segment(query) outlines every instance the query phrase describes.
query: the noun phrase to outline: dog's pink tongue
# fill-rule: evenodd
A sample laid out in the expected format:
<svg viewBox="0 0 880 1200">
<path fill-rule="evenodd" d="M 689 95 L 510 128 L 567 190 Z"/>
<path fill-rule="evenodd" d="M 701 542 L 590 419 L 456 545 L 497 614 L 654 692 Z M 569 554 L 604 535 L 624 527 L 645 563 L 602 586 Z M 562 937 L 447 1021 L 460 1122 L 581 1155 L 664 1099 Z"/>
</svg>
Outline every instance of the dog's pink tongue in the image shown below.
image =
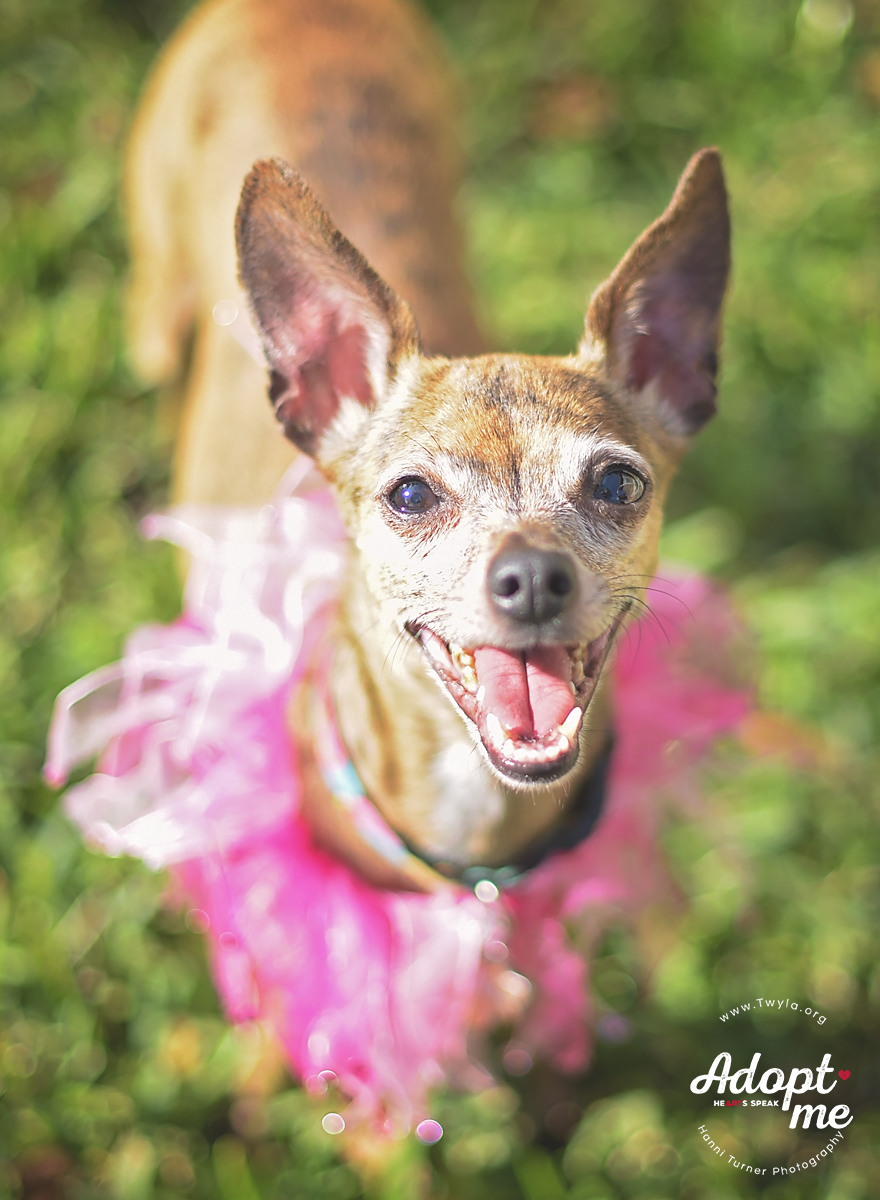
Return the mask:
<svg viewBox="0 0 880 1200">
<path fill-rule="evenodd" d="M 561 645 L 514 652 L 492 647 L 478 647 L 474 652 L 476 671 L 479 683 L 486 691 L 481 705 L 484 712 L 492 712 L 513 738 L 542 737 L 562 723 L 572 709 L 574 701 L 570 685 L 570 662 L 568 652 Z"/>
<path fill-rule="evenodd" d="M 526 652 L 526 664 L 530 702 L 536 735 L 540 737 L 559 726 L 568 716 L 575 704 L 573 692 L 570 685 L 571 675 L 571 661 L 567 650 L 562 646 L 548 646 Z"/>
</svg>

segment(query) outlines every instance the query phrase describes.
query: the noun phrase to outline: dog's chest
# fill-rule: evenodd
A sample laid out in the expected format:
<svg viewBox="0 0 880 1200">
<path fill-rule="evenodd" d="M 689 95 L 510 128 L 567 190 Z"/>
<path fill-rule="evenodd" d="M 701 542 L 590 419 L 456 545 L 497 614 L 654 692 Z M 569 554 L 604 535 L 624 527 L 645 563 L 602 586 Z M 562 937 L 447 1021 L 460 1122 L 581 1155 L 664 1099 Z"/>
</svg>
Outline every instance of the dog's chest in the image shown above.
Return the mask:
<svg viewBox="0 0 880 1200">
<path fill-rule="evenodd" d="M 493 830 L 504 816 L 505 802 L 501 787 L 482 763 L 479 750 L 469 738 L 461 737 L 446 746 L 435 755 L 431 764 L 431 772 L 436 799 L 430 822 L 429 839 L 425 848 L 433 857 L 458 863 L 479 860 L 489 847 Z"/>
</svg>

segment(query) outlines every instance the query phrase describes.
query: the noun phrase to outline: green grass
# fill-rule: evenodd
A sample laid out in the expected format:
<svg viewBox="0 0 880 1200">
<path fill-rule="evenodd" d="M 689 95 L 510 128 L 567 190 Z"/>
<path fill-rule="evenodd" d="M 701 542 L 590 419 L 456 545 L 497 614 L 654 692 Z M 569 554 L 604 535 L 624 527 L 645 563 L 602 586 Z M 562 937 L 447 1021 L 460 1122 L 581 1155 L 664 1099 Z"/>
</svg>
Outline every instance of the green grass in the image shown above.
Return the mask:
<svg viewBox="0 0 880 1200">
<path fill-rule="evenodd" d="M 566 351 L 576 343 L 588 292 L 664 205 L 688 155 L 707 142 L 723 148 L 735 215 L 735 283 L 728 310 L 721 415 L 694 447 L 672 500 L 669 555 L 727 578 L 757 641 L 761 701 L 799 723 L 788 754 L 757 758 L 725 746 L 708 771 L 705 805 L 670 822 L 666 847 L 690 906 L 680 925 L 615 931 L 602 946 L 593 973 L 599 1011 L 626 1016 L 633 1036 L 621 1046 L 599 1042 L 594 1066 L 572 1099 L 585 1115 L 567 1150 L 535 1136 L 529 1107 L 543 1080 L 437 1102 L 447 1136 L 430 1154 L 408 1145 L 378 1195 L 405 1198 L 427 1162 L 438 1197 L 715 1200 L 743 1196 L 853 1200 L 878 1194 L 880 975 L 878 963 L 877 733 L 880 722 L 880 495 L 880 155 L 880 5 L 842 0 L 616 0 L 429 0 L 465 82 L 471 169 L 463 200 L 481 309 L 499 344 L 529 351 Z M 145 69 L 187 5 L 156 0 L 0 0 L 0 315 L 0 1195 L 240 1200 L 359 1196 L 358 1185 L 318 1126 L 321 1109 L 286 1081 L 261 1100 L 241 1091 L 260 1055 L 249 1032 L 230 1032 L 219 1015 L 198 938 L 163 899 L 163 882 L 135 864 L 85 852 L 38 776 L 51 701 L 62 685 L 115 657 L 135 623 L 173 616 L 178 600 L 171 552 L 138 540 L 137 518 L 165 500 L 169 452 L 158 400 L 130 376 L 121 353 L 118 298 L 126 260 L 116 193 L 120 147 Z M 706 1156 L 694 1128 L 705 1116 L 686 1087 L 718 1041 L 718 1013 L 756 995 L 797 997 L 828 1015 L 823 1030 L 750 1016 L 729 1033 L 732 1049 L 812 1055 L 826 1042 L 851 1065 L 856 1119 L 828 1165 L 767 1186 Z M 730 1114 L 722 1128 L 748 1162 L 786 1162 L 792 1147 L 777 1127 Z"/>
</svg>

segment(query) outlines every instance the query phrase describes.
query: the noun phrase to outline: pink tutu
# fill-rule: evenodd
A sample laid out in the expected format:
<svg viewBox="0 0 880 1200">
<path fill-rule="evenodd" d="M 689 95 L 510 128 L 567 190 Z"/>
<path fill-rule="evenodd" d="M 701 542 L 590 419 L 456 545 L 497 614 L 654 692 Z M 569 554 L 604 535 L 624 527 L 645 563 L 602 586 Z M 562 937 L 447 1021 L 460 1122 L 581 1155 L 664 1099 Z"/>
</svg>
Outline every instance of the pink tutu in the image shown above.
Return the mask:
<svg viewBox="0 0 880 1200">
<path fill-rule="evenodd" d="M 541 1056 L 570 1072 L 588 1062 L 590 1006 L 586 965 L 567 932 L 575 921 L 593 931 L 669 890 L 657 836 L 664 803 L 690 793 L 692 766 L 713 739 L 737 726 L 749 707 L 748 689 L 730 681 L 729 656 L 739 630 L 725 599 L 700 578 L 658 577 L 650 593 L 652 616 L 629 628 L 612 665 L 616 740 L 604 810 L 594 833 L 573 850 L 555 854 L 495 896 L 453 885 L 432 895 L 381 890 L 315 844 L 299 812 L 300 785 L 285 716 L 290 693 L 313 657 L 344 572 L 347 539 L 329 492 L 316 488 L 258 512 L 189 507 L 149 520 L 146 532 L 186 547 L 193 559 L 182 617 L 169 626 L 144 626 L 131 636 L 122 661 L 70 686 L 59 698 L 50 734 L 46 777 L 61 785 L 74 764 L 100 752 L 98 772 L 68 791 L 64 807 L 89 842 L 112 854 L 135 854 L 153 868 L 169 867 L 193 907 L 203 912 L 215 980 L 227 1012 L 234 1022 L 261 1018 L 274 1028 L 304 1082 L 330 1070 L 352 1102 L 347 1116 L 403 1129 L 426 1117 L 430 1089 L 443 1082 L 478 1088 L 491 1077 L 468 1053 L 473 1026 L 516 1016 L 512 1045 L 524 1056 Z M 360 798 L 374 836 L 397 842 L 368 801 Z"/>
</svg>

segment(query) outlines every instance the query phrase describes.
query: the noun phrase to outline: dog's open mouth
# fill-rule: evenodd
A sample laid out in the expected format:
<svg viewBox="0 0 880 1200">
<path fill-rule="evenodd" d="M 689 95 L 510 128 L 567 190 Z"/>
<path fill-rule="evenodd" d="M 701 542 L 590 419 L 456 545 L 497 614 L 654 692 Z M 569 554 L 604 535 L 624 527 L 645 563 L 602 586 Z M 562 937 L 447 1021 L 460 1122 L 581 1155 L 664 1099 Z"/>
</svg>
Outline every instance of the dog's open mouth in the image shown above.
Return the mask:
<svg viewBox="0 0 880 1200">
<path fill-rule="evenodd" d="M 427 626 L 411 626 L 408 631 L 421 642 L 432 667 L 463 713 L 475 724 L 492 765 L 501 774 L 514 780 L 553 780 L 566 774 L 577 762 L 580 729 L 610 647 L 622 619 L 621 613 L 599 638 L 573 646 L 547 645 L 517 651 L 485 646 L 468 649 L 446 642 Z"/>
</svg>

